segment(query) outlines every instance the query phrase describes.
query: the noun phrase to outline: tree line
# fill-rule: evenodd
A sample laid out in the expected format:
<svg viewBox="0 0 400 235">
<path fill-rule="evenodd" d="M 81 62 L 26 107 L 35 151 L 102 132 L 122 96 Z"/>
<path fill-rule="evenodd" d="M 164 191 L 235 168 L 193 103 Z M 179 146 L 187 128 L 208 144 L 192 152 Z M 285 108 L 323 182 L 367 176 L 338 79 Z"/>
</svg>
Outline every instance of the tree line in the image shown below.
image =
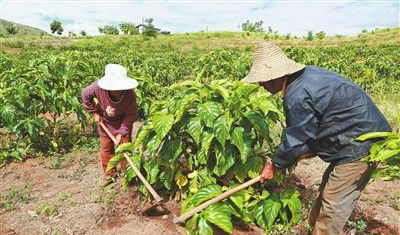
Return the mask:
<svg viewBox="0 0 400 235">
<path fill-rule="evenodd" d="M 162 31 L 154 26 L 152 17 L 144 20 L 143 24 L 136 25 L 130 22 L 122 22 L 118 25 L 107 25 L 99 26 L 98 29 L 99 33 L 107 35 L 117 35 L 121 33 L 128 35 L 137 35 L 141 34 L 150 37 L 154 37 L 158 34 L 171 34 L 167 31 Z M 53 34 L 63 35 L 64 30 L 61 22 L 57 20 L 53 20 L 50 24 L 50 29 Z M 68 36 L 77 36 L 77 34 L 72 31 L 68 31 Z M 85 36 L 87 35 L 86 31 L 81 30 L 80 35 Z"/>
<path fill-rule="evenodd" d="M 241 27 L 242 31 L 249 33 L 254 32 L 263 32 L 273 36 L 278 36 L 278 31 L 274 31 L 271 26 L 268 26 L 268 30 L 264 29 L 263 26 L 263 21 L 250 22 L 248 19 L 247 21 L 241 24 Z M 316 38 L 321 40 L 321 39 L 325 38 L 326 34 L 323 30 L 314 34 L 312 31 L 308 31 L 307 35 L 305 38 L 310 41 L 314 40 Z M 286 35 L 286 39 L 290 39 L 290 33 Z"/>
</svg>

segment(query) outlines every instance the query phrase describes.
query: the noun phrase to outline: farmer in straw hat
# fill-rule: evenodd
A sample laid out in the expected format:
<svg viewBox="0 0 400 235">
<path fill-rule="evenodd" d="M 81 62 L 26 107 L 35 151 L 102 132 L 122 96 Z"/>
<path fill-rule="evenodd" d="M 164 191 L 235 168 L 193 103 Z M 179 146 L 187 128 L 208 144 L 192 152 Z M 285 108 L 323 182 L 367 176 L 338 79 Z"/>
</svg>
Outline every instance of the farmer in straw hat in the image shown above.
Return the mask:
<svg viewBox="0 0 400 235">
<path fill-rule="evenodd" d="M 98 125 L 103 122 L 113 135 L 116 136 L 117 142 L 116 144 L 108 137 L 106 132 L 99 125 L 98 129 L 100 138 L 101 152 L 101 163 L 104 173 L 104 177 L 101 186 L 105 187 L 109 184 L 115 181 L 116 173 L 116 169 L 106 172 L 108 162 L 114 155 L 114 149 L 122 143 L 130 141 L 132 127 L 137 118 L 136 94 L 132 89 L 138 86 L 138 82 L 134 79 L 127 77 L 127 71 L 123 66 L 116 64 L 108 64 L 105 69 L 105 76 L 99 80 L 94 82 L 83 90 L 82 95 L 83 106 L 93 115 L 94 120 Z M 126 160 L 124 159 L 121 163 L 121 171 L 125 172 Z M 98 100 L 96 103 L 94 99 Z"/>
<path fill-rule="evenodd" d="M 286 115 L 286 127 L 283 132 L 282 142 L 276 150 L 272 158 L 272 163 L 267 162 L 262 171 L 262 182 L 267 179 L 272 179 L 278 170 L 290 167 L 303 157 L 309 155 L 317 155 L 323 160 L 330 163 L 323 176 L 319 190 L 319 194 L 309 214 L 308 221 L 310 225 L 314 226 L 313 234 L 341 234 L 343 228 L 351 214 L 362 191 L 369 180 L 372 171 L 376 168 L 376 164 L 359 161 L 368 154 L 373 141 L 359 142 L 353 139 L 368 132 L 391 131 L 391 127 L 368 95 L 359 87 L 349 80 L 336 73 L 314 66 L 308 66 L 300 64 L 286 57 L 282 51 L 274 43 L 267 42 L 259 45 L 256 50 L 252 67 L 249 73 L 242 81 L 260 84 L 268 91 L 274 94 L 281 91 Z"/>
</svg>

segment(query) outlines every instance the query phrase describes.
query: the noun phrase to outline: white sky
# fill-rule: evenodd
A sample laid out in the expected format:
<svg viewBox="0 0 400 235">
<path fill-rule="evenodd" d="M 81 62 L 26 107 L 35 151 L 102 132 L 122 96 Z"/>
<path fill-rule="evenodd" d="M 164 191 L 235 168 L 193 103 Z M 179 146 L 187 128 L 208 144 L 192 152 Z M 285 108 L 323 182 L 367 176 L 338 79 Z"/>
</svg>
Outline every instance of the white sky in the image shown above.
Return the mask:
<svg viewBox="0 0 400 235">
<path fill-rule="evenodd" d="M 62 22 L 65 34 L 72 30 L 77 33 L 83 30 L 92 35 L 98 34 L 98 27 L 107 24 L 119 24 L 122 20 L 139 24 L 143 18 L 154 18 L 154 24 L 163 30 L 174 32 L 196 32 L 208 28 L 209 31 L 239 31 L 238 26 L 247 20 L 254 21 L 262 20 L 265 30 L 270 26 L 282 34 L 290 33 L 297 35 L 304 35 L 310 30 L 315 31 L 325 31 L 328 35 L 341 34 L 353 35 L 358 33 L 363 29 L 371 30 L 375 28 L 398 27 L 400 23 L 399 0 L 369 1 L 246 1 L 109 1 L 99 0 L 72 1 L 56 0 L 51 1 L 19 0 L 0 0 L 0 18 L 36 27 L 49 32 L 49 24 L 55 18 Z"/>
</svg>

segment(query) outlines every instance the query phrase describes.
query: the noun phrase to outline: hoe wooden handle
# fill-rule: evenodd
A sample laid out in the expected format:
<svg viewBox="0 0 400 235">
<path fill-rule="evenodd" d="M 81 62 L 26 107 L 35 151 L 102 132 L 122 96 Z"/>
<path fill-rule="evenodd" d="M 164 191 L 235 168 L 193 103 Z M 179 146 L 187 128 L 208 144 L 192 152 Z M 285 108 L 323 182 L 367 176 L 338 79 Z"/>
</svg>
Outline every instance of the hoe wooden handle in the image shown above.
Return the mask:
<svg viewBox="0 0 400 235">
<path fill-rule="evenodd" d="M 213 198 L 205 202 L 194 208 L 188 212 L 174 219 L 173 222 L 176 224 L 180 223 L 184 223 L 190 217 L 204 209 L 210 205 L 220 201 L 243 189 L 248 187 L 260 181 L 261 177 L 262 176 L 257 176 L 257 177 L 248 181 L 244 183 Z"/>
<path fill-rule="evenodd" d="M 133 162 L 125 152 L 124 156 L 130 165 L 131 167 L 142 182 L 152 195 L 155 200 L 157 203 L 163 200 L 152 187 L 141 173 L 139 169 L 137 168 Z M 116 145 L 117 141 L 117 140 L 105 125 L 103 122 L 100 122 L 100 125 Z"/>
</svg>

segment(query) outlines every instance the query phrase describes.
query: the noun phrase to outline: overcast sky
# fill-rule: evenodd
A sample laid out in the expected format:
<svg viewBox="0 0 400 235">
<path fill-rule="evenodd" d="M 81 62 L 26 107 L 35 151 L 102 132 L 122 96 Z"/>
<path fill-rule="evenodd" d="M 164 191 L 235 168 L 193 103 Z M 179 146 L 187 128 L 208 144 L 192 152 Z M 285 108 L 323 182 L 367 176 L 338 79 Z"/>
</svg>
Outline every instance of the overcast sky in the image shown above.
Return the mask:
<svg viewBox="0 0 400 235">
<path fill-rule="evenodd" d="M 49 32 L 49 24 L 54 19 L 60 20 L 64 26 L 64 35 L 69 31 L 79 32 L 83 30 L 92 35 L 98 34 L 98 26 L 109 24 L 117 25 L 122 21 L 141 23 L 142 18 L 154 18 L 154 24 L 163 30 L 174 32 L 196 32 L 201 30 L 218 31 L 228 30 L 237 32 L 241 23 L 247 20 L 254 21 L 262 20 L 265 29 L 269 26 L 283 34 L 290 33 L 298 35 L 304 35 L 310 30 L 315 31 L 326 31 L 329 35 L 340 34 L 350 35 L 359 33 L 363 29 L 371 30 L 376 28 L 399 27 L 400 16 L 398 0 L 370 1 L 102 1 L 64 1 L 60 0 L 42 1 L 27 0 L 23 1 L 13 0 L 0 0 L 0 18 L 36 27 Z"/>
</svg>

